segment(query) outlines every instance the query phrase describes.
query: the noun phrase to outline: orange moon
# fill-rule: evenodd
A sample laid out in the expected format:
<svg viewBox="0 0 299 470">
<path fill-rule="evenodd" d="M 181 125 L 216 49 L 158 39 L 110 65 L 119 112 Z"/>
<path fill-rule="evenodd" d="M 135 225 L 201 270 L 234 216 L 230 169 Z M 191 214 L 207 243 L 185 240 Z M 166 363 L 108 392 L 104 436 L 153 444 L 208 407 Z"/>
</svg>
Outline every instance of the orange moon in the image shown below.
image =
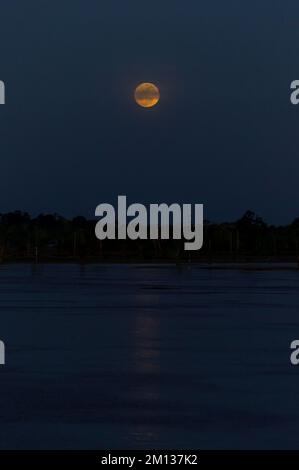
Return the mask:
<svg viewBox="0 0 299 470">
<path fill-rule="evenodd" d="M 154 106 L 159 102 L 160 98 L 160 93 L 158 87 L 151 83 L 141 83 L 135 90 L 135 99 L 136 103 L 142 107 L 146 108 L 150 108 Z"/>
</svg>

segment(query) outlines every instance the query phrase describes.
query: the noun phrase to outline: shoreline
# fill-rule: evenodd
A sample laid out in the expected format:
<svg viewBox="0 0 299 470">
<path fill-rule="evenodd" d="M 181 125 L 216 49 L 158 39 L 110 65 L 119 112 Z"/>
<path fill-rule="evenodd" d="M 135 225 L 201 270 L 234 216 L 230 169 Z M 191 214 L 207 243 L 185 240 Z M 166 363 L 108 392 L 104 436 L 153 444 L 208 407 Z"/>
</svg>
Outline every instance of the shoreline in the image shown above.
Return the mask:
<svg viewBox="0 0 299 470">
<path fill-rule="evenodd" d="M 0 266 L 15 265 L 30 265 L 34 266 L 45 265 L 77 265 L 81 266 L 96 265 L 103 266 L 112 265 L 158 266 L 167 265 L 181 267 L 195 267 L 207 270 L 227 270 L 231 269 L 254 270 L 268 271 L 283 270 L 299 270 L 299 262 L 287 259 L 273 260 L 253 259 L 255 260 L 215 260 L 211 261 L 203 260 L 187 260 L 157 259 L 150 260 L 142 259 L 132 259 L 128 260 L 116 259 L 64 259 L 41 259 L 37 261 L 33 259 L 8 259 L 0 262 Z"/>
</svg>

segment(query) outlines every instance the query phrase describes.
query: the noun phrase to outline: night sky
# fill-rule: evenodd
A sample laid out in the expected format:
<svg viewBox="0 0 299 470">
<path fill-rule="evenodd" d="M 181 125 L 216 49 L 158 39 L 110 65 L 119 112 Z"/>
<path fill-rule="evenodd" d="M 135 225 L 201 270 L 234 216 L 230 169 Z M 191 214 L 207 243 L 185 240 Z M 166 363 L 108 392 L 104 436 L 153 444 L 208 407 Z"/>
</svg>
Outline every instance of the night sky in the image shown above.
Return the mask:
<svg viewBox="0 0 299 470">
<path fill-rule="evenodd" d="M 269 222 L 286 223 L 299 216 L 299 108 L 290 104 L 290 82 L 299 78 L 299 0 L 253 0 L 244 3 L 239 0 L 163 0 L 147 2 L 134 0 L 0 0 L 0 79 L 6 83 L 6 105 L 0 107 L 0 212 L 19 209 L 33 213 L 56 212 L 66 216 L 81 214 L 91 217 L 97 205 L 103 202 L 116 203 L 117 194 L 126 194 L 130 202 L 153 203 L 159 202 L 204 203 L 206 217 L 213 220 L 234 220 L 248 209 L 254 210 Z M 133 100 L 134 87 L 143 81 L 153 82 L 160 87 L 161 101 L 157 107 L 147 110 L 138 107 Z"/>
</svg>

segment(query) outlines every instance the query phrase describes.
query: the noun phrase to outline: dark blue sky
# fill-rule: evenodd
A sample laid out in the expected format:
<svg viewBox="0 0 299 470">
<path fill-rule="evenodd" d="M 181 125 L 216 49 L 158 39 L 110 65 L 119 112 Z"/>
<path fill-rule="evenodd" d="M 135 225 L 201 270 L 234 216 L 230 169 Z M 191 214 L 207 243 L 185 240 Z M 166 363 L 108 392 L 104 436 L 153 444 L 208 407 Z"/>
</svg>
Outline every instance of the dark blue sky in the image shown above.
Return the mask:
<svg viewBox="0 0 299 470">
<path fill-rule="evenodd" d="M 0 211 L 20 209 L 34 213 L 53 211 L 69 216 L 77 214 L 92 216 L 97 205 L 102 202 L 115 202 L 118 194 L 126 194 L 132 202 L 191 202 L 204 203 L 206 217 L 217 220 L 237 219 L 246 209 L 253 209 L 270 222 L 287 222 L 299 215 L 299 108 L 291 105 L 289 99 L 289 82 L 299 78 L 299 0 L 228 1 L 166 0 L 147 2 L 132 0 L 50 0 L 2 0 L 0 8 L 0 79 L 7 83 L 7 106 L 0 106 Z M 161 89 L 160 105 L 150 110 L 138 109 L 133 100 L 134 87 L 141 81 L 154 81 Z"/>
</svg>

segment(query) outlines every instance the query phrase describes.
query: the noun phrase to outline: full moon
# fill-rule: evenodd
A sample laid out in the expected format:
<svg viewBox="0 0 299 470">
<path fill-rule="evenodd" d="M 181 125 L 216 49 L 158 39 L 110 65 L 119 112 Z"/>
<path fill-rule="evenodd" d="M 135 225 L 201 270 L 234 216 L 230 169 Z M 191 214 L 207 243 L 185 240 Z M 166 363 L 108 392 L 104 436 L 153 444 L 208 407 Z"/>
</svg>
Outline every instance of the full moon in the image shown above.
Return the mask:
<svg viewBox="0 0 299 470">
<path fill-rule="evenodd" d="M 160 93 L 158 87 L 151 83 L 141 83 L 135 90 L 135 99 L 136 103 L 145 108 L 150 108 L 154 106 L 159 102 L 160 98 Z"/>
</svg>

